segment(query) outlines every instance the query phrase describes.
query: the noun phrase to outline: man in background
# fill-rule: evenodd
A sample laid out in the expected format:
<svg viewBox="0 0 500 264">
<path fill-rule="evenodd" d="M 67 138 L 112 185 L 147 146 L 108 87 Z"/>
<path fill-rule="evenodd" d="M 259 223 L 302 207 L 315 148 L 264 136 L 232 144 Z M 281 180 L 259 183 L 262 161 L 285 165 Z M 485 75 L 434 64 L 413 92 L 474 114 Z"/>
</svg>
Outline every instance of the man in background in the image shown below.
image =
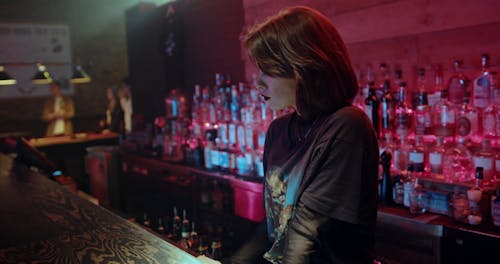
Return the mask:
<svg viewBox="0 0 500 264">
<path fill-rule="evenodd" d="M 53 96 L 44 103 L 42 119 L 48 123 L 46 134 L 46 136 L 64 135 L 68 135 L 73 133 L 73 128 L 71 120 L 74 116 L 74 105 L 73 101 L 70 97 L 62 96 L 61 89 L 61 83 L 55 80 L 50 83 L 50 88 Z"/>
</svg>

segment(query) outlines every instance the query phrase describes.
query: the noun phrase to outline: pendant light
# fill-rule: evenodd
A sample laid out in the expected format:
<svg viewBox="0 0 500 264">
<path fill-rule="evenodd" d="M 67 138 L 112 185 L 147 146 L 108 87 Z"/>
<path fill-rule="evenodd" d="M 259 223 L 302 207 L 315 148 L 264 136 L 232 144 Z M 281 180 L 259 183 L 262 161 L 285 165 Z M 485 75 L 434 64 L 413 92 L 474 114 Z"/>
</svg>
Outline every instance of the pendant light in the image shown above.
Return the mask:
<svg viewBox="0 0 500 264">
<path fill-rule="evenodd" d="M 5 70 L 5 67 L 2 65 L 0 65 L 0 85 L 13 85 L 17 83 L 17 81 L 10 76 Z"/>
<path fill-rule="evenodd" d="M 32 79 L 32 83 L 37 84 L 49 84 L 52 80 L 51 76 L 50 75 L 46 70 L 46 68 L 43 64 L 39 63 L 37 63 L 37 71 L 33 77 Z"/>
<path fill-rule="evenodd" d="M 88 83 L 92 80 L 91 79 L 89 75 L 84 71 L 80 65 L 78 65 L 73 68 L 73 74 L 71 79 L 71 83 L 75 84 Z"/>
</svg>

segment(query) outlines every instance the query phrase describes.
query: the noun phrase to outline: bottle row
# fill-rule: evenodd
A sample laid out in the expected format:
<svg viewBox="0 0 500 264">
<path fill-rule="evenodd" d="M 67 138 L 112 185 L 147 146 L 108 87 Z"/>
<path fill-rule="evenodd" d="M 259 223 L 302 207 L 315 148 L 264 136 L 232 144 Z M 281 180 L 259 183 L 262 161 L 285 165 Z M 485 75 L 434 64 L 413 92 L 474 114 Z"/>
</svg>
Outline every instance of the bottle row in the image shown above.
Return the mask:
<svg viewBox="0 0 500 264">
<path fill-rule="evenodd" d="M 483 54 L 481 61 L 481 70 L 472 82 L 465 76 L 460 67 L 461 61 L 455 61 L 455 70 L 445 85 L 443 81 L 442 67 L 438 66 L 435 71 L 435 83 L 431 85 L 426 83 L 424 67 L 418 70 L 417 88 L 410 89 L 402 77 L 402 70 L 396 70 L 394 79 L 390 79 L 390 74 L 386 64 L 380 64 L 380 74 L 381 78 L 378 82 L 374 80 L 371 66 L 367 68 L 366 78 L 359 78 L 359 93 L 353 103 L 366 112 L 381 138 L 388 134 L 400 137 L 406 137 L 410 135 L 420 135 L 432 138 L 439 136 L 445 137 L 445 140 L 457 140 L 463 138 L 478 143 L 484 138 L 492 139 L 493 144 L 499 144 L 500 132 L 500 87 L 497 80 L 496 73 L 489 70 L 489 58 L 488 54 Z"/>
<path fill-rule="evenodd" d="M 484 171 L 482 167 L 476 167 L 475 172 L 475 182 L 473 187 L 465 190 L 456 186 L 451 193 L 433 190 L 433 188 L 425 189 L 421 183 L 423 179 L 410 166 L 409 170 L 399 174 L 395 177 L 390 177 L 390 164 L 391 156 L 389 152 L 384 152 L 381 157 L 381 162 L 384 167 L 384 171 L 382 181 L 380 185 L 379 194 L 380 200 L 387 205 L 395 204 L 409 208 L 410 215 L 418 215 L 428 212 L 446 215 L 451 217 L 456 221 L 472 225 L 489 224 L 500 227 L 500 189 L 497 189 L 496 195 L 490 195 L 483 185 L 484 179 Z"/>
<path fill-rule="evenodd" d="M 207 222 L 202 228 L 207 231 L 205 235 L 200 235 L 197 231 L 195 223 L 190 221 L 187 217 L 186 210 L 183 210 L 182 219 L 179 215 L 176 207 L 173 207 L 173 216 L 154 216 L 145 212 L 142 216 L 137 217 L 136 221 L 141 224 L 146 228 L 157 233 L 160 237 L 164 238 L 170 242 L 176 243 L 181 249 L 193 251 L 201 255 L 205 255 L 211 258 L 218 260 L 222 259 L 222 239 L 225 231 L 223 225 L 217 225 Z"/>
<path fill-rule="evenodd" d="M 414 141 L 407 140 L 406 138 L 402 138 L 398 141 L 394 140 L 390 137 L 386 137 L 384 141 L 380 142 L 379 147 L 380 153 L 386 152 L 391 153 L 392 157 L 390 170 L 395 174 L 400 174 L 411 170 L 420 177 L 432 178 L 438 180 L 450 183 L 472 183 L 474 180 L 474 168 L 478 167 L 482 167 L 484 171 L 484 184 L 488 186 L 495 186 L 500 185 L 500 153 L 497 149 L 492 147 L 489 139 L 483 139 L 482 144 L 479 148 L 471 145 L 467 145 L 463 138 L 459 139 L 457 143 L 451 142 L 447 144 L 444 143 L 443 137 L 437 137 L 436 143 L 430 142 L 425 142 L 422 136 L 416 136 Z"/>
</svg>

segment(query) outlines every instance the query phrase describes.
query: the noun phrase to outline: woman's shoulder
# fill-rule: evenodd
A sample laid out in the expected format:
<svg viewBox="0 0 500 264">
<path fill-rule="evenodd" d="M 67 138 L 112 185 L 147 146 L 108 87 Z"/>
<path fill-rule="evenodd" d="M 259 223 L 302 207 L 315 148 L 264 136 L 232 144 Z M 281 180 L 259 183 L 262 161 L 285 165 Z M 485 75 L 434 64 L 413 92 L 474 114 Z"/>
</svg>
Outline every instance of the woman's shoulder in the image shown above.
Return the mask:
<svg viewBox="0 0 500 264">
<path fill-rule="evenodd" d="M 367 115 L 359 108 L 352 106 L 347 106 L 340 109 L 326 117 L 326 121 L 324 123 L 324 137 L 329 138 L 333 137 L 349 141 L 363 141 L 364 138 L 371 138 L 375 137 L 375 132 Z"/>
<path fill-rule="evenodd" d="M 268 130 L 274 129 L 278 129 L 279 130 L 283 129 L 289 125 L 289 121 L 290 121 L 294 113 L 293 111 L 292 113 L 288 113 L 278 117 L 273 120 L 270 124 Z"/>
</svg>

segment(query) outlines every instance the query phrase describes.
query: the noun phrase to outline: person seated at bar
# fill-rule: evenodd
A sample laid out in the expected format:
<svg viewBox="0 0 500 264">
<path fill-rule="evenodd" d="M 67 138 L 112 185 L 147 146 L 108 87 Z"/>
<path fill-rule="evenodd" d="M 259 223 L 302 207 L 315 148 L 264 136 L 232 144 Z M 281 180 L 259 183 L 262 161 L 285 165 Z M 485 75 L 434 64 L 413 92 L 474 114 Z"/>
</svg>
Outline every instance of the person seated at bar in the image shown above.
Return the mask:
<svg viewBox="0 0 500 264">
<path fill-rule="evenodd" d="M 115 87 L 108 87 L 106 91 L 106 95 L 108 100 L 108 106 L 106 110 L 106 118 L 100 121 L 100 125 L 104 132 L 108 132 L 109 131 L 117 133 L 122 133 L 124 128 L 123 119 L 123 111 L 119 101 L 118 93 L 118 89 Z"/>
<path fill-rule="evenodd" d="M 262 263 L 262 258 L 272 263 L 374 263 L 374 241 L 377 210 L 377 189 L 378 147 L 375 131 L 366 113 L 351 105 L 358 89 L 357 82 L 345 44 L 333 24 L 322 13 L 307 7 L 289 7 L 252 28 L 245 38 L 245 45 L 251 59 L 260 71 L 258 88 L 267 106 L 275 110 L 294 108 L 293 112 L 275 119 L 269 126 L 266 137 L 264 153 L 265 180 L 264 185 L 264 197 L 266 213 L 265 223 L 253 237 L 225 262 L 236 263 Z"/>
<path fill-rule="evenodd" d="M 61 90 L 61 82 L 54 80 L 50 83 L 51 92 L 53 97 L 45 101 L 43 109 L 42 118 L 44 121 L 48 122 L 48 124 L 46 132 L 46 136 L 64 135 L 68 135 L 73 133 L 73 126 L 71 120 L 74 116 L 74 104 L 72 98 L 62 95 Z"/>
</svg>

